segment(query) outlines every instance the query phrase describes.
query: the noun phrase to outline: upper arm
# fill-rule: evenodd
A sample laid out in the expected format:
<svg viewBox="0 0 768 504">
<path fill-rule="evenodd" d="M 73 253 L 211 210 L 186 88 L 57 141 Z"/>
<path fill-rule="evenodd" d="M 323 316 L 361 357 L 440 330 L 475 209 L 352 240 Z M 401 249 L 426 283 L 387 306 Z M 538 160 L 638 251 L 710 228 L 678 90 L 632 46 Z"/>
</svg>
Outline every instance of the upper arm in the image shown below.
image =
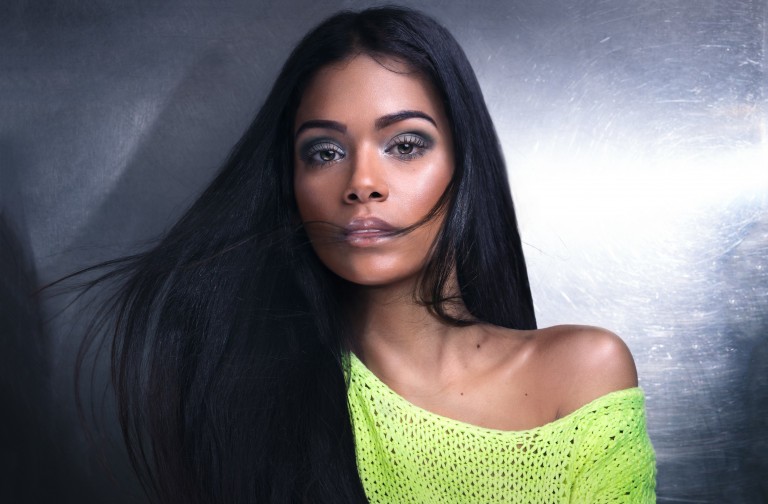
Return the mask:
<svg viewBox="0 0 768 504">
<path fill-rule="evenodd" d="M 584 326 L 567 326 L 557 335 L 557 366 L 558 382 L 562 384 L 559 388 L 559 400 L 558 416 L 564 416 L 597 398 L 612 392 L 638 386 L 636 366 L 630 351 L 622 339 L 612 332 L 600 328 Z"/>
<path fill-rule="evenodd" d="M 569 502 L 573 504 L 583 504 L 654 503 L 656 478 L 655 455 L 646 427 L 643 395 L 637 394 L 621 395 L 600 403 L 602 407 L 587 412 L 579 428 L 579 434 L 573 458 L 574 479 Z"/>
<path fill-rule="evenodd" d="M 577 442 L 578 449 L 574 459 L 576 474 L 570 503 L 655 503 L 655 455 L 646 430 L 643 402 L 635 399 L 628 401 L 626 397 L 611 404 L 610 414 L 603 410 L 578 426 L 581 436 Z M 609 393 L 637 386 L 637 374 L 634 360 L 626 344 L 614 333 L 600 328 L 583 326 L 559 326 L 549 335 L 547 369 L 557 385 L 558 417 L 564 416 Z"/>
</svg>

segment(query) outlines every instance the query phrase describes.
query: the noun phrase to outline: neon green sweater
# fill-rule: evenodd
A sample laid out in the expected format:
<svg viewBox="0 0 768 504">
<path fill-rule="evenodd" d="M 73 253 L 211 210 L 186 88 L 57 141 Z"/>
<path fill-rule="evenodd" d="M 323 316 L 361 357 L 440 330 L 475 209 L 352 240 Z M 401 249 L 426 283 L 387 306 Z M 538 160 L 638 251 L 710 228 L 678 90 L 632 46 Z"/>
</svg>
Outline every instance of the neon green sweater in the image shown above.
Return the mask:
<svg viewBox="0 0 768 504">
<path fill-rule="evenodd" d="M 485 428 L 450 419 L 424 410 L 408 402 L 383 383 L 352 353 L 350 371 L 349 402 L 354 425 L 358 470 L 370 503 L 394 504 L 407 503 L 590 503 L 655 503 L 655 455 L 646 431 L 643 392 L 638 388 L 613 392 L 597 399 L 564 417 L 537 428 L 523 431 L 503 431 Z"/>
</svg>

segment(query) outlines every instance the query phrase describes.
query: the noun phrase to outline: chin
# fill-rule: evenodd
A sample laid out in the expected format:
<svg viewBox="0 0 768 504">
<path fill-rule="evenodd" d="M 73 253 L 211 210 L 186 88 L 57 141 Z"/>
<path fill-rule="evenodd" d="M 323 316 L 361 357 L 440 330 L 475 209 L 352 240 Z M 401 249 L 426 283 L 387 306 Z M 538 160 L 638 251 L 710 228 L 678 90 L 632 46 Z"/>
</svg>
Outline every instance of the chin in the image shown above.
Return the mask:
<svg viewBox="0 0 768 504">
<path fill-rule="evenodd" d="M 340 274 L 335 272 L 339 277 L 356 286 L 374 288 L 401 287 L 410 284 L 415 284 L 419 275 L 405 276 L 368 275 L 360 275 Z"/>
<path fill-rule="evenodd" d="M 416 250 L 412 247 L 396 250 L 389 248 L 371 248 L 363 249 L 344 247 L 335 244 L 329 247 L 315 247 L 315 252 L 320 261 L 335 275 L 352 284 L 359 286 L 384 288 L 391 287 L 400 289 L 415 286 L 427 263 L 427 250 Z"/>
<path fill-rule="evenodd" d="M 331 271 L 339 277 L 356 286 L 376 288 L 401 288 L 410 285 L 415 285 L 421 273 L 422 268 L 415 268 L 404 271 L 401 268 L 396 271 L 386 269 L 374 268 L 350 268 L 348 263 L 345 267 L 333 267 L 333 265 L 328 266 Z"/>
</svg>

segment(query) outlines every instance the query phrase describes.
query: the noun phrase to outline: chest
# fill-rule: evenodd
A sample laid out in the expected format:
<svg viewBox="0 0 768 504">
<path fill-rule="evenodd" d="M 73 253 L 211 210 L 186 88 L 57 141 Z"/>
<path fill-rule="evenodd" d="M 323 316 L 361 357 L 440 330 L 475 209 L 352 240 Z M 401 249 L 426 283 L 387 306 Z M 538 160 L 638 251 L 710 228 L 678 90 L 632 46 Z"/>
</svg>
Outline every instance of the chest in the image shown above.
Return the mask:
<svg viewBox="0 0 768 504">
<path fill-rule="evenodd" d="M 514 370 L 494 369 L 484 373 L 470 373 L 439 383 L 417 383 L 408 381 L 387 383 L 387 387 L 408 403 L 434 414 L 468 424 L 490 429 L 509 431 L 529 430 L 550 423 L 558 417 L 558 391 L 545 380 L 538 378 L 524 369 Z"/>
</svg>

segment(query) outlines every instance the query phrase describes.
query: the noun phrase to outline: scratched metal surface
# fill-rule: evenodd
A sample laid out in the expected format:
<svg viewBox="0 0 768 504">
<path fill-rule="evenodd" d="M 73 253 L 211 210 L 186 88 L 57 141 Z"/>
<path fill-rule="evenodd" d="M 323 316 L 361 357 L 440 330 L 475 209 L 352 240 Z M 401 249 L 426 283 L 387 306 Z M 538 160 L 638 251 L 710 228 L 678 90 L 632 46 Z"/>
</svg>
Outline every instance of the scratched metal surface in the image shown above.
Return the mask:
<svg viewBox="0 0 768 504">
<path fill-rule="evenodd" d="M 454 31 L 476 68 L 506 153 L 541 324 L 584 323 L 609 327 L 624 337 L 634 352 L 648 401 L 649 428 L 658 456 L 658 502 L 768 502 L 768 85 L 766 51 L 766 0 L 619 0 L 431 1 L 417 3 Z M 0 330 L 0 385 L 6 406 L 0 437 L 7 455 L 0 466 L 0 502 L 139 502 L 118 446 L 106 445 L 104 456 L 117 466 L 118 489 L 99 468 L 98 453 L 86 442 L 73 407 L 71 377 L 77 340 L 70 314 L 42 323 L 64 300 L 38 305 L 17 293 L 91 262 L 126 253 L 163 230 L 204 185 L 252 116 L 291 46 L 316 21 L 342 7 L 363 7 L 371 2 L 310 1 L 166 2 L 54 2 L 5 0 L 0 21 Z"/>
</svg>

